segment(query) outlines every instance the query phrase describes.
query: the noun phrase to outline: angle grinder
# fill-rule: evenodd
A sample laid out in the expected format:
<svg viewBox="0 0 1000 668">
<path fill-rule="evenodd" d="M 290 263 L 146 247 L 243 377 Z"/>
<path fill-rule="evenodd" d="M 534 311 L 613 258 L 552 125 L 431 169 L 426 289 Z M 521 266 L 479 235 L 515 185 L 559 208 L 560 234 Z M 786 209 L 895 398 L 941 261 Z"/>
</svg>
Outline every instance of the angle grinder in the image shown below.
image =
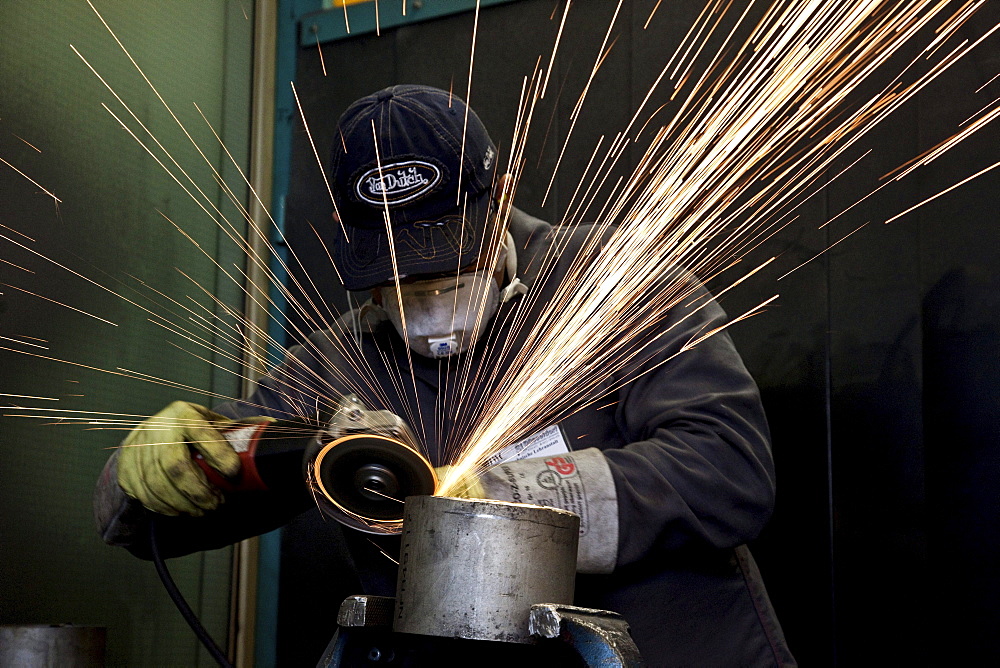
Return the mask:
<svg viewBox="0 0 1000 668">
<path fill-rule="evenodd" d="M 305 423 L 289 421 L 237 423 L 222 433 L 240 456 L 242 467 L 236 479 L 226 478 L 210 467 L 200 454 L 193 451 L 193 457 L 213 484 L 226 492 L 279 491 L 300 488 L 305 480 L 322 512 L 348 526 L 370 533 L 396 533 L 401 529 L 405 497 L 433 494 L 439 482 L 430 461 L 419 452 L 415 436 L 403 420 L 391 412 L 368 410 L 356 395 L 348 394 L 339 401 L 328 424 L 321 429 Z"/>
</svg>

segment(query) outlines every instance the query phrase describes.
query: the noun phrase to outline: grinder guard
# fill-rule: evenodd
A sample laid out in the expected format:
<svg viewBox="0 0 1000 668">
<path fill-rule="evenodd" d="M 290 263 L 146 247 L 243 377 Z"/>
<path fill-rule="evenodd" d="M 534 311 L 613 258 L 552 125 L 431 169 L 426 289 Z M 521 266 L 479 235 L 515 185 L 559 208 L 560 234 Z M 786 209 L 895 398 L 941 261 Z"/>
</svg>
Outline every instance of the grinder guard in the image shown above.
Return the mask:
<svg viewBox="0 0 1000 668">
<path fill-rule="evenodd" d="M 404 505 L 403 500 L 408 496 L 421 496 L 433 493 L 437 482 L 433 469 L 421 455 L 400 441 L 378 435 L 357 433 L 326 441 L 320 435 L 313 444 L 320 447 L 314 458 L 307 458 L 307 478 L 312 486 L 317 503 L 323 512 L 348 526 L 370 533 L 396 533 L 401 526 Z"/>
<path fill-rule="evenodd" d="M 389 411 L 368 411 L 355 395 L 349 394 L 340 401 L 326 429 L 319 433 L 306 450 L 304 461 L 304 475 L 322 512 L 347 526 L 369 533 L 396 533 L 401 529 L 405 497 L 433 494 L 438 482 L 433 467 L 417 449 L 415 436 L 402 419 Z"/>
</svg>

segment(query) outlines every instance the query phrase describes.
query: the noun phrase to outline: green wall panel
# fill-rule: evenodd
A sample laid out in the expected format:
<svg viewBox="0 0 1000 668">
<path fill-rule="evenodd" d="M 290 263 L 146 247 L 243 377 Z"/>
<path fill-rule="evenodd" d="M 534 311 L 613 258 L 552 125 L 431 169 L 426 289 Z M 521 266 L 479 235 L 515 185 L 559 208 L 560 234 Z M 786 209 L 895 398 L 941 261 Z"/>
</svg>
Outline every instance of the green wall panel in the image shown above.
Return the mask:
<svg viewBox="0 0 1000 668">
<path fill-rule="evenodd" d="M 172 321 L 188 320 L 173 299 L 209 317 L 219 308 L 178 269 L 233 308 L 241 308 L 241 291 L 207 256 L 232 270 L 244 258 L 217 226 L 101 105 L 105 103 L 135 130 L 140 127 L 70 47 L 75 46 L 100 73 L 239 230 L 243 224 L 202 159 L 85 1 L 4 1 L 0 13 L 0 156 L 60 198 L 59 204 L 7 165 L 0 164 L 0 251 L 0 344 L 0 352 L 0 393 L 53 398 L 37 401 L 0 395 L 0 404 L 59 410 L 149 414 L 176 398 L 212 405 L 214 397 L 92 370 L 126 368 L 226 397 L 240 391 L 233 363 L 222 370 L 190 354 L 225 359 L 194 348 L 153 322 L 149 314 L 122 297 L 158 313 L 173 309 Z M 212 665 L 161 588 L 152 565 L 101 543 L 92 520 L 90 492 L 107 456 L 124 432 L 11 416 L 19 411 L 3 410 L 0 433 L 0 624 L 69 623 L 108 626 L 108 665 L 149 666 Z M 242 200 L 247 189 L 194 106 L 195 102 L 244 168 L 247 160 L 252 3 L 190 0 L 149 3 L 94 0 L 97 7 L 206 155 Z M 225 642 L 229 600 L 229 549 L 173 560 L 170 565 L 183 591 L 217 640 Z M 202 247 L 198 249 L 163 216 L 175 222 Z M 40 255 L 116 292 L 103 290 Z M 113 323 L 106 322 L 46 300 L 55 300 Z M 65 361 L 57 362 L 25 355 L 25 351 Z"/>
</svg>

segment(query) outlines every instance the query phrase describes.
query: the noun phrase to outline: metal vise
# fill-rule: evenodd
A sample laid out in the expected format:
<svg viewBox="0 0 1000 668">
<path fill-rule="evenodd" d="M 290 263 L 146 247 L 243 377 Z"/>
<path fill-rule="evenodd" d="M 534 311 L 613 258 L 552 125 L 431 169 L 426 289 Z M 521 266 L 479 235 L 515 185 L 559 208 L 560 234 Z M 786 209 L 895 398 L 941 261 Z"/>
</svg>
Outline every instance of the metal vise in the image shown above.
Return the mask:
<svg viewBox="0 0 1000 668">
<path fill-rule="evenodd" d="M 519 666 L 599 666 L 636 667 L 645 665 L 628 632 L 628 624 L 615 612 L 572 607 L 580 517 L 562 510 L 502 502 L 423 496 L 406 499 L 396 597 L 351 596 L 340 607 L 337 632 L 319 664 L 320 668 L 339 668 L 347 666 L 428 666 L 459 665 L 488 658 L 489 665 L 515 660 Z"/>
</svg>

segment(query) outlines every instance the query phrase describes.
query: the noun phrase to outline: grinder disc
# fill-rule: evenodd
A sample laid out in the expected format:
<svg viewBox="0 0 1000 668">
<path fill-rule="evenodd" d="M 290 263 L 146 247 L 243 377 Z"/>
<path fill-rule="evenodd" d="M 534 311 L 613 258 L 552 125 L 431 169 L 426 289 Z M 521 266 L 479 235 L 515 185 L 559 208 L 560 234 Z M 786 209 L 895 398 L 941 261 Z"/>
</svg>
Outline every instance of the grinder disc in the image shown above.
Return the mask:
<svg viewBox="0 0 1000 668">
<path fill-rule="evenodd" d="M 383 436 L 367 434 L 351 434 L 324 444 L 311 466 L 311 473 L 319 491 L 334 509 L 358 520 L 364 525 L 401 522 L 404 508 L 403 500 L 408 496 L 433 494 L 437 482 L 434 471 L 427 459 L 403 443 Z M 372 531 L 372 526 L 360 526 L 355 522 L 346 522 L 350 525 Z"/>
</svg>

